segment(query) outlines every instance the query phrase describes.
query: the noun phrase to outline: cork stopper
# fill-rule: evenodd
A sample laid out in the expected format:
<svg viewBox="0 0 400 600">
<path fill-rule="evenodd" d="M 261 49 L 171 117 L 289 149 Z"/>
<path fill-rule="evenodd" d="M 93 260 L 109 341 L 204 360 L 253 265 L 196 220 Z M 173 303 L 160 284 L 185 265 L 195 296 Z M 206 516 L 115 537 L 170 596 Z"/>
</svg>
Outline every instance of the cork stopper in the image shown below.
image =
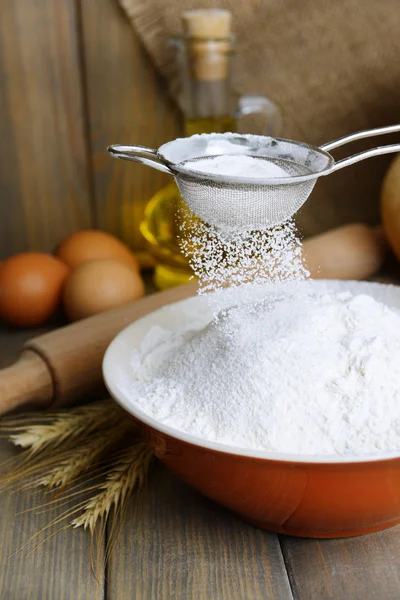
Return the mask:
<svg viewBox="0 0 400 600">
<path fill-rule="evenodd" d="M 197 10 L 185 11 L 182 16 L 183 29 L 185 34 L 191 38 L 202 38 L 214 40 L 225 40 L 230 37 L 231 29 L 232 14 L 229 10 L 215 9 L 201 9 Z"/>
<path fill-rule="evenodd" d="M 188 46 L 191 58 L 192 76 L 199 81 L 211 81 L 228 78 L 229 60 L 229 55 L 232 49 L 231 36 L 231 27 L 232 15 L 230 11 L 219 9 L 198 9 L 184 12 L 182 16 L 183 31 L 188 41 Z"/>
</svg>

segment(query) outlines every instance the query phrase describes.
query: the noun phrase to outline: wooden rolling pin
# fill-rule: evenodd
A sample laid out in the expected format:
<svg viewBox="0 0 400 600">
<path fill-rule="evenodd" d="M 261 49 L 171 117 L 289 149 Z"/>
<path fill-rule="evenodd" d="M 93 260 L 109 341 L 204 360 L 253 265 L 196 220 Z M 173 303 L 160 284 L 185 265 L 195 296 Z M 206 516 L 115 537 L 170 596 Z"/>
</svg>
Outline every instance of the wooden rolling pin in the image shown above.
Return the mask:
<svg viewBox="0 0 400 600">
<path fill-rule="evenodd" d="M 0 415 L 22 406 L 49 408 L 68 405 L 79 399 L 87 399 L 91 396 L 104 392 L 101 369 L 104 352 L 116 334 L 131 322 L 163 306 L 195 294 L 198 284 L 194 283 L 146 297 L 133 303 L 75 323 L 33 339 L 27 342 L 18 361 L 13 365 L 0 371 Z M 379 232 L 364 225 L 357 224 L 338 228 L 305 241 L 303 245 L 303 254 L 313 277 L 325 278 L 359 279 L 369 277 L 381 267 L 384 253 L 382 240 Z"/>
<path fill-rule="evenodd" d="M 119 331 L 135 320 L 163 306 L 185 298 L 195 294 L 197 287 L 195 283 L 151 295 L 132 303 L 80 321 L 35 338 L 25 343 L 21 356 L 15 364 L 0 371 L 0 415 L 22 406 L 53 408 L 70 404 L 79 399 L 84 399 L 95 394 L 104 392 L 102 377 L 102 361 L 106 348 Z"/>
<path fill-rule="evenodd" d="M 344 225 L 308 239 L 303 244 L 303 258 L 312 278 L 354 280 L 367 279 L 379 271 L 383 264 L 386 251 L 386 243 L 381 227 L 372 228 L 362 223 Z"/>
</svg>

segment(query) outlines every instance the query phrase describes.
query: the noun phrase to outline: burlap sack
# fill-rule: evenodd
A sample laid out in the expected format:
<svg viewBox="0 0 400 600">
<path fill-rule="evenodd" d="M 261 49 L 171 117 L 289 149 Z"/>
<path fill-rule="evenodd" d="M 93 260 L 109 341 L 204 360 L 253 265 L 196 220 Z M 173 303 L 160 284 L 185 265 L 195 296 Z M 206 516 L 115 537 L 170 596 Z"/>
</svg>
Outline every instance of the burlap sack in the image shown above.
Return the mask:
<svg viewBox="0 0 400 600">
<path fill-rule="evenodd" d="M 236 88 L 239 93 L 258 93 L 269 96 L 284 108 L 284 136 L 319 144 L 360 129 L 400 122 L 400 0 L 241 0 L 202 0 L 119 0 L 159 70 L 174 90 L 175 69 L 168 46 L 168 38 L 180 29 L 180 15 L 185 9 L 212 7 L 232 9 L 234 31 L 237 37 Z M 369 160 L 320 180 L 311 197 L 297 219 L 305 235 L 314 233 L 342 223 L 359 220 L 375 224 L 379 218 L 379 190 L 382 177 L 390 158 L 386 156 Z M 370 145 L 396 142 L 395 136 L 370 141 Z M 365 141 L 348 147 L 347 152 L 353 153 L 367 147 Z M 344 156 L 343 149 L 336 156 Z"/>
</svg>

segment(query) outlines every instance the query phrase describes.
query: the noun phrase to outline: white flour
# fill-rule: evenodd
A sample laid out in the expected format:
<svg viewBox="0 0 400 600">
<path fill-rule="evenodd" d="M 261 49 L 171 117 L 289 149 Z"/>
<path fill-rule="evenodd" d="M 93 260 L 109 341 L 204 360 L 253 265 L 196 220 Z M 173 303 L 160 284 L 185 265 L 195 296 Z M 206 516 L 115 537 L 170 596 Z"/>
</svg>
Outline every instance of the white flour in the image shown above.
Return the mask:
<svg viewBox="0 0 400 600">
<path fill-rule="evenodd" d="M 283 169 L 274 163 L 268 160 L 244 155 L 222 155 L 193 161 L 186 161 L 185 166 L 193 171 L 208 174 L 231 175 L 243 177 L 249 179 L 266 178 L 277 178 L 288 177 L 288 173 Z"/>
<path fill-rule="evenodd" d="M 163 423 L 201 438 L 244 448 L 290 453 L 330 455 L 400 449 L 400 314 L 366 295 L 353 295 L 347 292 L 321 291 L 308 282 L 301 292 L 278 294 L 270 293 L 250 311 L 248 305 L 238 305 L 205 327 L 191 321 L 191 327 L 172 333 L 159 327 L 150 331 L 132 360 L 133 380 L 129 387 L 132 400 L 140 405 L 145 412 Z"/>
<path fill-rule="evenodd" d="M 400 449 L 400 315 L 367 295 L 322 291 L 311 283 L 301 282 L 308 274 L 302 262 L 300 245 L 291 220 L 271 230 L 243 231 L 223 231 L 182 213 L 180 220 L 182 229 L 181 246 L 200 281 L 202 291 L 213 291 L 210 303 L 220 314 L 202 322 L 197 315 L 188 320 L 189 325 L 173 332 L 158 327 L 150 331 L 132 360 L 133 381 L 129 390 L 131 398 L 147 413 L 159 421 L 200 438 L 242 448 L 288 453 L 330 455 Z M 244 156 L 222 156 L 198 161 L 190 166 L 202 172 L 239 175 L 280 177 L 287 174 L 274 164 Z M 285 286 L 273 286 L 262 300 L 252 294 L 264 281 L 285 282 Z M 240 292 L 240 303 L 230 308 L 224 303 L 227 297 L 226 286 L 230 286 L 230 298 Z"/>
</svg>

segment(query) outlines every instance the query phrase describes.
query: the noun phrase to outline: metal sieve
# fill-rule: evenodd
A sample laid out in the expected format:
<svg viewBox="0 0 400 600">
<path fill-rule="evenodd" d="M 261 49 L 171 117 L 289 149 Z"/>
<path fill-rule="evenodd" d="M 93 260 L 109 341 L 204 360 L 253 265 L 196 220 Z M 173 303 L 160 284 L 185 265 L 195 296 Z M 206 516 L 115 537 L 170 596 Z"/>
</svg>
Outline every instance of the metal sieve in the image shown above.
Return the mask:
<svg viewBox="0 0 400 600">
<path fill-rule="evenodd" d="M 351 156 L 336 162 L 329 151 L 359 139 L 400 131 L 400 124 L 359 132 L 318 147 L 299 142 L 256 135 L 242 135 L 233 133 L 217 134 L 203 134 L 174 140 L 163 145 L 157 150 L 139 146 L 112 145 L 107 151 L 114 156 L 122 159 L 136 161 L 173 175 L 180 191 L 189 208 L 208 224 L 224 228 L 261 229 L 279 224 L 291 218 L 309 197 L 318 178 L 332 173 L 342 168 L 371 157 L 400 151 L 400 144 L 377 147 Z M 223 155 L 245 155 L 275 163 L 287 173 L 287 177 L 273 178 L 248 178 L 240 176 L 201 173 L 192 169 L 194 161 Z"/>
</svg>

